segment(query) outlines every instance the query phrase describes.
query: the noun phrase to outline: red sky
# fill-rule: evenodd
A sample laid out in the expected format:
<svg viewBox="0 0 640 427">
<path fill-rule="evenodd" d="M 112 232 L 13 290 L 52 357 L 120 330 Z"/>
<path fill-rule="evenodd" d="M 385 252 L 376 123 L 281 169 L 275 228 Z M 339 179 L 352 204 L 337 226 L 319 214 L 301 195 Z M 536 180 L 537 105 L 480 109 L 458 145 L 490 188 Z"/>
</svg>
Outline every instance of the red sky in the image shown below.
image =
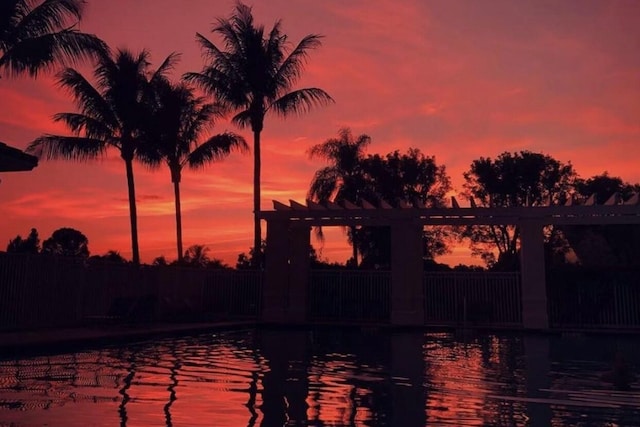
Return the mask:
<svg viewBox="0 0 640 427">
<path fill-rule="evenodd" d="M 549 154 L 562 161 L 571 161 L 581 176 L 588 177 L 605 171 L 631 182 L 640 182 L 640 54 L 640 2 L 634 0 L 488 1 L 360 0 L 253 0 L 255 21 L 270 27 L 278 18 L 294 43 L 308 33 L 324 34 L 323 47 L 313 53 L 300 86 L 321 86 L 334 97 L 336 104 L 287 121 L 268 116 L 263 134 L 262 209 L 271 209 L 271 199 L 303 201 L 314 171 L 325 164 L 307 159 L 306 149 L 335 135 L 339 127 L 350 126 L 355 134 L 366 133 L 374 138 L 368 153 L 382 153 L 416 147 L 446 166 L 455 188 L 462 189 L 462 174 L 475 158 L 524 149 Z M 130 241 L 124 163 L 116 156 L 101 162 L 86 164 L 43 160 L 33 172 L 2 174 L 0 188 L 0 247 L 36 226 L 43 240 L 59 227 L 73 227 L 87 234 L 94 255 L 115 249 L 130 258 Z M 184 54 L 174 76 L 202 67 L 200 52 L 194 40 L 196 31 L 208 35 L 215 18 L 229 15 L 234 1 L 178 0 L 90 0 L 81 28 L 102 37 L 110 46 L 150 50 L 154 66 L 173 50 Z M 252 241 L 251 185 L 252 155 L 235 155 L 198 173 L 185 172 L 182 187 L 184 244 L 208 244 L 214 256 L 234 265 L 238 253 L 248 249 Z M 68 95 L 56 88 L 52 77 L 0 79 L 0 141 L 21 148 L 43 133 L 58 133 L 66 131 L 50 119 L 55 112 L 75 111 Z M 159 255 L 175 258 L 175 233 L 172 189 L 168 170 L 150 172 L 139 166 L 135 169 L 138 198 L 141 257 L 146 262 Z M 339 229 L 330 234 L 322 254 L 332 260 L 344 261 L 349 253 Z M 467 248 L 458 248 L 443 261 L 453 263 L 469 260 Z M 230 124 L 221 122 L 214 131 L 237 130 Z M 249 140 L 249 131 L 240 131 Z"/>
</svg>

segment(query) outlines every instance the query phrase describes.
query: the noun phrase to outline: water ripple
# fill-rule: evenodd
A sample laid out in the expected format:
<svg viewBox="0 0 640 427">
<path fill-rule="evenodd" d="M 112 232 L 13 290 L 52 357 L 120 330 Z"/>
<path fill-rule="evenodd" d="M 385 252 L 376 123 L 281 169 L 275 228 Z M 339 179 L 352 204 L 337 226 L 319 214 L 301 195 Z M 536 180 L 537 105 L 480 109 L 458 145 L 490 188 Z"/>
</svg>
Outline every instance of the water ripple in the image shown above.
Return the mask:
<svg viewBox="0 0 640 427">
<path fill-rule="evenodd" d="M 0 361 L 0 425 L 82 426 L 86 425 L 247 426 L 297 425 L 320 426 L 418 426 L 422 425 L 491 426 L 518 426 L 539 425 L 640 426 L 640 383 L 632 383 L 629 391 L 616 391 L 599 379 L 609 369 L 617 351 L 623 351 L 632 362 L 640 360 L 638 346 L 628 342 L 581 338 L 579 342 L 567 342 L 567 338 L 484 335 L 459 337 L 448 333 L 360 333 L 345 331 L 276 331 L 260 330 L 167 339 L 74 353 Z"/>
</svg>

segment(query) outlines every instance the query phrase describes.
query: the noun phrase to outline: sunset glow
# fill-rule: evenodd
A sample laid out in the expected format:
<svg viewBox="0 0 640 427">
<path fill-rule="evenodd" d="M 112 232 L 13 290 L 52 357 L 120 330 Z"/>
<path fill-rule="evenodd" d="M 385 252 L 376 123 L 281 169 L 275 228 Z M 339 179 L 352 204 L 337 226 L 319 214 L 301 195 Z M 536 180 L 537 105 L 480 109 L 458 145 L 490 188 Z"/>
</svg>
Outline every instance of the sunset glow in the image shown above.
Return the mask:
<svg viewBox="0 0 640 427">
<path fill-rule="evenodd" d="M 415 147 L 445 165 L 456 191 L 462 190 L 462 174 L 479 156 L 494 157 L 505 151 L 527 150 L 546 153 L 562 161 L 571 161 L 580 176 L 589 177 L 606 171 L 631 183 L 640 182 L 640 55 L 640 2 L 632 0 L 607 1 L 577 0 L 555 2 L 496 0 L 482 1 L 366 1 L 250 0 L 256 20 L 268 28 L 279 19 L 293 44 L 310 32 L 324 35 L 322 48 L 313 52 L 299 87 L 318 87 L 327 91 L 337 102 L 299 117 L 267 116 L 262 138 L 262 209 L 272 209 L 271 199 L 304 201 L 313 173 L 326 164 L 308 158 L 307 149 L 335 135 L 340 127 L 350 126 L 354 134 L 367 133 L 373 138 L 367 153 L 382 153 Z M 88 236 L 91 254 L 102 254 L 111 249 L 131 258 L 127 192 L 124 164 L 115 152 L 101 161 L 87 164 L 44 160 L 31 172 L 0 174 L 0 250 L 19 233 L 24 237 L 35 226 L 43 240 L 60 227 L 74 227 Z M 80 29 L 98 35 L 112 48 L 149 49 L 154 69 L 170 52 L 182 52 L 182 59 L 173 74 L 175 81 L 185 72 L 201 70 L 202 60 L 194 37 L 197 31 L 217 41 L 209 32 L 215 18 L 229 16 L 235 2 L 202 0 L 90 1 Z M 252 243 L 252 155 L 237 154 L 200 172 L 185 171 L 181 185 L 184 245 L 205 244 L 211 248 L 211 255 L 233 266 L 239 252 L 247 252 Z M 52 114 L 75 110 L 70 97 L 57 87 L 52 75 L 37 78 L 3 76 L 0 80 L 0 142 L 22 149 L 43 133 L 68 134 L 64 127 L 51 121 Z M 167 168 L 151 171 L 135 164 L 141 261 L 148 262 L 160 255 L 175 259 L 175 226 L 173 190 Z M 350 254 L 342 229 L 330 230 L 321 256 L 343 263 Z M 441 260 L 450 263 L 469 262 L 469 251 L 463 246 Z M 213 131 L 235 130 L 251 141 L 250 130 L 239 130 L 227 122 L 219 122 Z M 89 77 L 90 66 L 79 67 Z"/>
</svg>

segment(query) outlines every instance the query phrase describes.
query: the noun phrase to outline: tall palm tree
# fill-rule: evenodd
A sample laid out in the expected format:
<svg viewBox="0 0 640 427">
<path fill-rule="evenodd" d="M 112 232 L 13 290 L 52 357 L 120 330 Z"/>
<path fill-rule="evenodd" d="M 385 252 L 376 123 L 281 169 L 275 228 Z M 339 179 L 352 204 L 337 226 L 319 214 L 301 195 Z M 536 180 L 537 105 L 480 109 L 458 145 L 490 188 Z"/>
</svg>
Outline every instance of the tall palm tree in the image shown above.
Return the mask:
<svg viewBox="0 0 640 427">
<path fill-rule="evenodd" d="M 102 157 L 110 147 L 118 150 L 125 164 L 128 189 L 133 263 L 137 265 L 140 261 L 137 230 L 137 215 L 133 169 L 133 161 L 140 143 L 140 132 L 147 116 L 146 98 L 150 87 L 150 82 L 160 78 L 172 67 L 176 59 L 176 54 L 170 54 L 155 72 L 150 72 L 149 53 L 145 51 L 135 54 L 127 50 L 119 50 L 114 56 L 108 55 L 101 56 L 94 70 L 96 84 L 92 85 L 84 76 L 74 69 L 68 68 L 59 74 L 59 84 L 71 93 L 80 111 L 79 113 L 59 113 L 54 116 L 54 120 L 64 122 L 74 136 L 45 135 L 34 140 L 26 150 L 48 159 L 58 158 L 81 161 L 93 160 Z"/>
<path fill-rule="evenodd" d="M 331 138 L 320 144 L 314 145 L 309 151 L 310 158 L 319 157 L 328 161 L 332 164 L 317 171 L 314 176 L 307 196 L 314 201 L 325 202 L 330 200 L 341 201 L 359 202 L 360 191 L 363 183 L 361 165 L 366 147 L 371 143 L 371 138 L 364 133 L 354 139 L 350 128 L 343 128 L 338 131 L 338 138 Z M 353 248 L 353 260 L 357 267 L 357 260 L 356 229 L 354 225 L 350 229 Z"/>
<path fill-rule="evenodd" d="M 292 89 L 302 74 L 310 50 L 320 47 L 320 36 L 312 34 L 305 36 L 290 52 L 287 35 L 282 33 L 280 20 L 276 22 L 267 35 L 263 27 L 254 23 L 251 7 L 238 2 L 232 15 L 228 18 L 220 18 L 212 31 L 222 38 L 224 49 L 220 48 L 201 34 L 196 35 L 207 62 L 200 73 L 186 73 L 185 78 L 197 84 L 207 92 L 216 96 L 217 100 L 230 110 L 239 111 L 231 120 L 241 127 L 250 126 L 253 133 L 254 175 L 254 248 L 261 248 L 261 230 L 259 217 L 260 205 L 261 144 L 261 134 L 267 112 L 272 111 L 281 116 L 306 112 L 316 106 L 330 103 L 334 100 L 322 89 L 316 88 Z"/>
<path fill-rule="evenodd" d="M 163 162 L 167 164 L 171 174 L 171 180 L 174 187 L 178 262 L 183 259 L 182 227 L 180 197 L 180 186 L 182 171 L 185 166 L 191 169 L 200 169 L 212 162 L 223 159 L 235 150 L 248 151 L 249 147 L 243 137 L 233 133 L 227 132 L 210 137 L 203 142 L 199 143 L 206 132 L 213 124 L 213 119 L 220 111 L 214 103 L 206 103 L 204 98 L 195 96 L 192 89 L 184 84 L 172 84 L 164 79 L 158 79 L 153 91 L 153 110 L 151 116 L 151 125 L 145 127 L 143 134 L 147 146 L 144 161 L 153 166 Z"/>
<path fill-rule="evenodd" d="M 4 70 L 11 74 L 27 73 L 35 77 L 39 71 L 52 67 L 56 63 L 68 63 L 106 53 L 108 49 L 105 43 L 94 35 L 83 33 L 74 27 L 81 20 L 85 4 L 85 0 L 0 0 L 0 71 Z"/>
</svg>

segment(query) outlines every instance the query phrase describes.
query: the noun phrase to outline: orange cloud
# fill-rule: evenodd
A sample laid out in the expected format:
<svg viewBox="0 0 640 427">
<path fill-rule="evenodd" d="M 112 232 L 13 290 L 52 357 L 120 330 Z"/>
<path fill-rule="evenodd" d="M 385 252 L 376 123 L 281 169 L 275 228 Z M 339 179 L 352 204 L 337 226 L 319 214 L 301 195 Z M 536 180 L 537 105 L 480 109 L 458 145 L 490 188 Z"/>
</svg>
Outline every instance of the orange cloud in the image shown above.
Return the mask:
<svg viewBox="0 0 640 427">
<path fill-rule="evenodd" d="M 334 136 L 340 127 L 350 126 L 355 134 L 367 133 L 374 139 L 368 153 L 382 153 L 416 147 L 446 166 L 455 188 L 462 188 L 462 174 L 475 158 L 519 150 L 542 151 L 564 161 L 571 161 L 583 177 L 606 171 L 632 182 L 640 182 L 640 171 L 637 167 L 640 107 L 640 59 L 632 42 L 640 37 L 636 19 L 640 6 L 633 2 L 583 2 L 572 0 L 543 7 L 536 2 L 437 2 L 381 0 L 374 3 L 312 0 L 255 2 L 256 20 L 268 26 L 280 18 L 293 43 L 310 32 L 324 34 L 323 46 L 312 54 L 299 87 L 314 86 L 328 90 L 337 103 L 300 117 L 280 118 L 268 115 L 262 138 L 262 208 L 271 209 L 271 199 L 303 201 L 314 172 L 326 163 L 308 158 L 307 148 Z M 116 248 L 128 255 L 129 241 L 127 194 L 123 163 L 114 151 L 104 161 L 87 164 L 42 161 L 33 173 L 3 174 L 0 186 L 0 243 L 36 225 L 43 235 L 61 226 L 72 226 L 88 234 L 93 252 Z M 172 50 L 184 53 L 174 75 L 201 68 L 202 60 L 194 38 L 196 30 L 218 41 L 209 31 L 215 18 L 229 15 L 233 2 L 192 1 L 188 7 L 171 0 L 156 0 L 153 10 L 141 2 L 91 2 L 81 28 L 97 33 L 113 47 L 148 48 L 156 65 Z M 181 185 L 185 244 L 205 243 L 211 246 L 215 255 L 232 264 L 238 252 L 248 250 L 252 240 L 252 155 L 234 155 L 199 172 L 185 171 Z M 0 79 L 0 140 L 21 148 L 44 132 L 65 132 L 49 118 L 56 112 L 74 110 L 70 98 L 54 86 L 52 76 L 38 79 Z M 166 167 L 154 172 L 135 164 L 142 257 L 147 261 L 162 253 L 172 257 L 174 243 L 173 190 Z M 341 230 L 335 228 L 322 251 L 328 258 L 342 261 L 351 254 Z M 216 125 L 214 132 L 238 129 L 224 120 Z M 450 255 L 457 262 L 467 249 L 463 247 Z M 251 131 L 239 130 L 251 142 Z"/>
</svg>

